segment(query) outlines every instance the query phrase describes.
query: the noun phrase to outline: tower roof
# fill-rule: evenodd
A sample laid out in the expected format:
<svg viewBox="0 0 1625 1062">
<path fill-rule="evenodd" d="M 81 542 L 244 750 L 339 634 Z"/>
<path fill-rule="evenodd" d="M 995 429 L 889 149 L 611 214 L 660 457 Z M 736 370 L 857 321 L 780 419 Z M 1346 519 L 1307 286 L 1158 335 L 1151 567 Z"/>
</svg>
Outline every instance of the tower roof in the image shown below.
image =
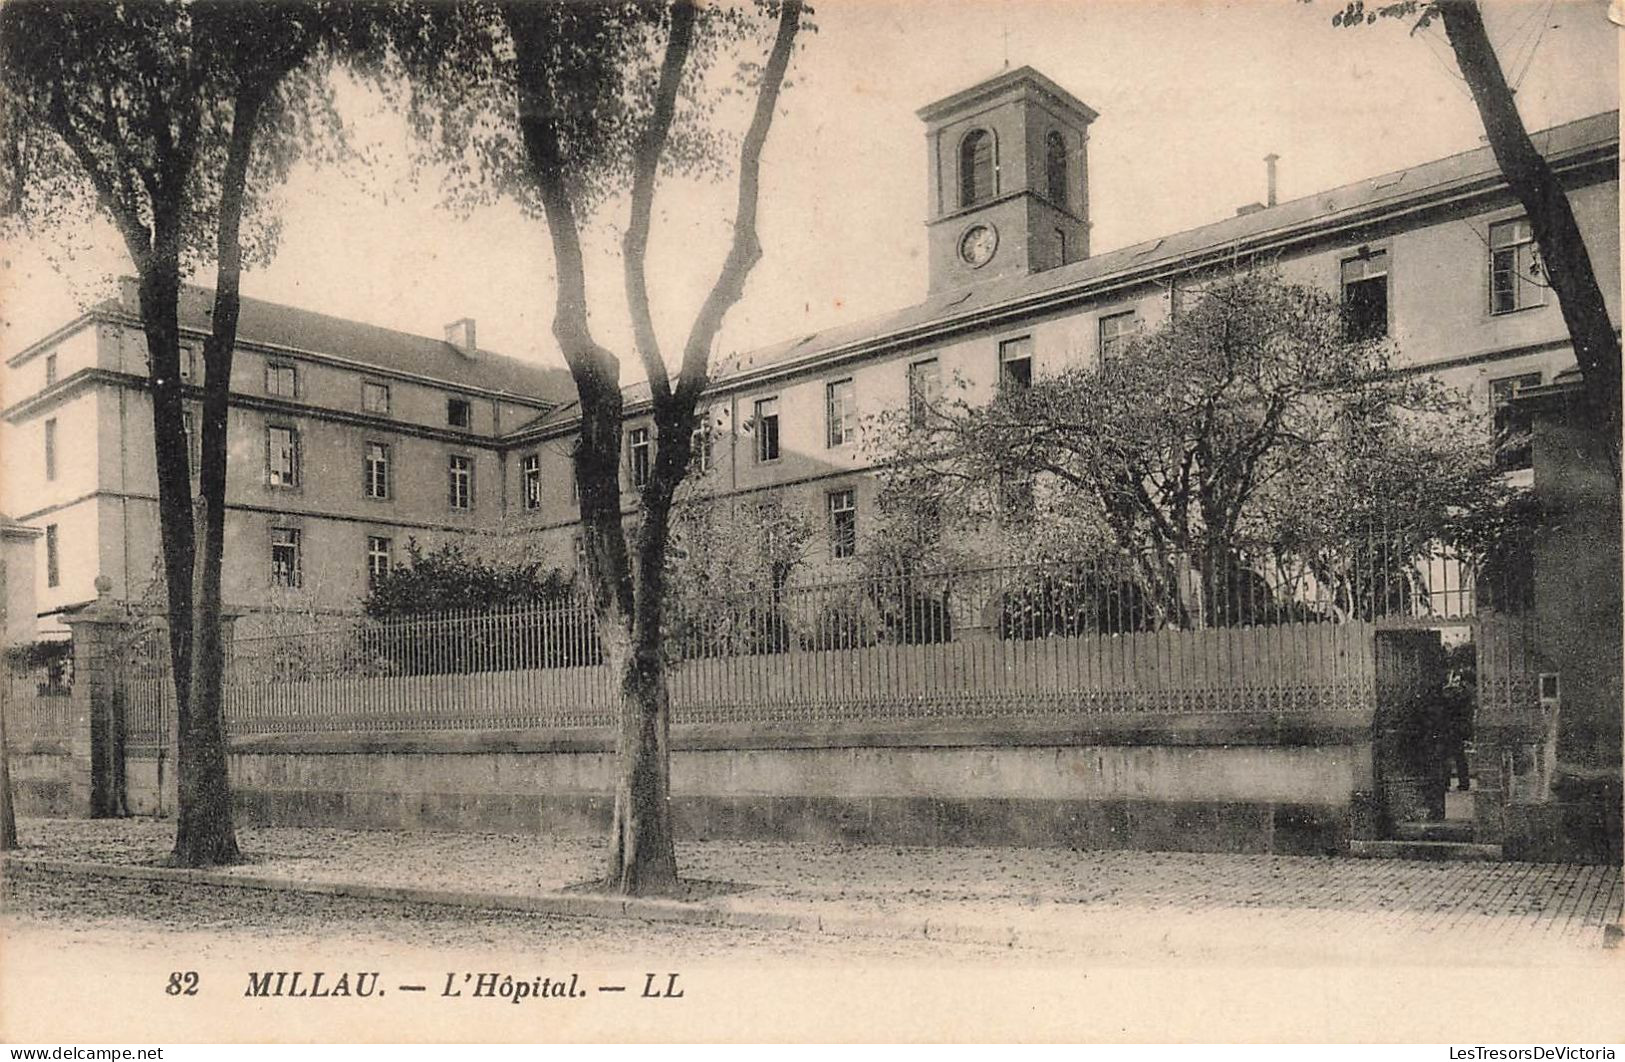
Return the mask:
<svg viewBox="0 0 1625 1062">
<path fill-rule="evenodd" d="M 1069 110 L 1085 124 L 1094 121 L 1099 115 L 1070 92 L 1030 66 L 1024 66 L 1001 73 L 920 108 L 916 113 L 924 122 L 932 123 L 974 104 L 997 97 L 1021 91 L 1039 94 Z"/>
</svg>

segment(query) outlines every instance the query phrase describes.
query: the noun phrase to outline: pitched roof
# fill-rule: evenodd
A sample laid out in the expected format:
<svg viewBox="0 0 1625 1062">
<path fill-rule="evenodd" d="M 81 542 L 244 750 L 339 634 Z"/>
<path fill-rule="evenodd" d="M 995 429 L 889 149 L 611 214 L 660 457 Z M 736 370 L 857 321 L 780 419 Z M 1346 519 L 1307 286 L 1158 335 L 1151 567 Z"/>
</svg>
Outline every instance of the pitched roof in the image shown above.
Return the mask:
<svg viewBox="0 0 1625 1062">
<path fill-rule="evenodd" d="M 39 529 L 19 522 L 0 511 L 0 535 L 10 534 L 31 537 L 36 537 L 44 533 Z"/>
<path fill-rule="evenodd" d="M 471 356 L 444 341 L 274 303 L 245 297 L 241 301 L 239 340 L 333 356 L 386 370 L 426 377 L 453 385 L 477 388 L 549 403 L 568 401 L 576 393 L 568 371 L 482 350 Z M 182 289 L 179 308 L 182 328 L 209 331 L 215 292 L 186 284 Z M 95 306 L 96 311 L 125 314 L 129 312 L 119 299 L 110 299 Z"/>
<path fill-rule="evenodd" d="M 711 370 L 712 387 L 723 387 L 732 379 L 811 360 L 885 336 L 950 321 L 981 310 L 1074 291 L 1082 292 L 1117 275 L 1171 266 L 1253 240 L 1319 223 L 1331 224 L 1414 201 L 1428 194 L 1500 177 L 1491 149 L 1483 147 L 1352 183 L 1092 257 L 1058 268 L 937 293 L 918 304 L 876 317 L 722 357 Z M 1619 143 L 1619 111 L 1597 114 L 1532 134 L 1537 148 L 1550 159 Z M 519 428 L 519 432 L 573 421 L 578 411 L 573 400 Z M 648 384 L 640 382 L 623 387 L 624 402 L 630 409 L 649 399 Z"/>
<path fill-rule="evenodd" d="M 712 375 L 718 384 L 730 377 L 802 360 L 859 341 L 1029 297 L 1086 287 L 1122 271 L 1169 265 L 1278 231 L 1293 229 L 1312 222 L 1331 222 L 1388 206 L 1400 205 L 1427 192 L 1500 174 L 1490 149 L 1484 147 L 1364 180 L 1098 255 L 1059 268 L 934 294 L 925 301 L 880 317 L 836 327 L 721 359 Z M 1612 110 L 1532 134 L 1537 147 L 1548 159 L 1619 141 L 1619 112 Z"/>
</svg>

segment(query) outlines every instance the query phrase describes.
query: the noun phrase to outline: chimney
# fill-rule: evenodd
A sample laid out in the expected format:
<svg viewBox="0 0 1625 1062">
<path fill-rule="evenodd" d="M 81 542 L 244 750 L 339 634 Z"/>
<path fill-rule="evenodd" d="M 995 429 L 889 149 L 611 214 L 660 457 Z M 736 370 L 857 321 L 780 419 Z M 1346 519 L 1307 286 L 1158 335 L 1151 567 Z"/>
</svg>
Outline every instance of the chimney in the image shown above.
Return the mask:
<svg viewBox="0 0 1625 1062">
<path fill-rule="evenodd" d="M 139 316 L 141 312 L 139 281 L 133 276 L 120 276 L 119 281 L 119 296 L 120 308 L 126 313 Z"/>
<path fill-rule="evenodd" d="M 466 355 L 472 356 L 477 352 L 475 320 L 466 317 L 444 326 L 444 338 L 447 343 L 457 348 Z"/>
<path fill-rule="evenodd" d="M 1280 157 L 1278 154 L 1272 152 L 1264 157 L 1267 170 L 1267 206 L 1273 207 L 1278 203 L 1277 188 L 1277 163 Z"/>
</svg>

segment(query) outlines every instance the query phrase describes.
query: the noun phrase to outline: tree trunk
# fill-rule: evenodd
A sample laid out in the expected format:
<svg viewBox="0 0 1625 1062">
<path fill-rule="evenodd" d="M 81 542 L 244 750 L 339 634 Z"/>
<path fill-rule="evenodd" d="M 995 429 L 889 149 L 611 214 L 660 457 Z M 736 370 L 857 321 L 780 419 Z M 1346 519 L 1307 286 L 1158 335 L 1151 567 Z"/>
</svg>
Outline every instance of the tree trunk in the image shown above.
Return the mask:
<svg viewBox="0 0 1625 1062">
<path fill-rule="evenodd" d="M 167 265 L 148 267 L 141 280 L 142 319 L 148 342 L 159 489 L 160 529 L 164 554 L 172 670 L 176 695 L 177 733 L 177 832 L 171 860 L 176 865 L 194 867 L 236 862 L 240 857 L 232 827 L 221 707 L 220 604 L 219 600 L 224 478 L 224 416 L 205 418 L 204 443 L 218 460 L 217 478 L 209 481 L 216 496 L 213 517 L 204 519 L 205 541 L 212 539 L 212 563 L 199 563 L 180 371 L 178 307 L 180 285 L 177 267 Z M 212 571 L 214 594 L 205 596 L 201 615 L 193 600 L 199 573 Z"/>
<path fill-rule="evenodd" d="M 1619 475 L 1621 348 L 1587 250 L 1564 188 L 1530 139 L 1487 34 L 1476 0 L 1440 0 L 1438 6 L 1448 38 L 1483 122 L 1490 147 L 1511 190 L 1528 215 L 1551 288 L 1555 292 L 1584 378 L 1587 401 L 1597 430 L 1604 436 L 1617 481 Z"/>
<path fill-rule="evenodd" d="M 183 395 L 180 374 L 178 303 L 180 285 L 178 264 L 172 256 L 155 256 L 140 273 L 140 307 L 149 358 L 149 393 L 151 397 L 158 483 L 160 539 L 163 552 L 172 672 L 176 679 L 177 715 L 183 721 L 187 718 L 188 694 L 185 679 L 190 673 L 190 644 L 195 544 L 190 485 L 188 446 L 183 423 Z"/>
<path fill-rule="evenodd" d="M 615 668 L 620 676 L 621 703 L 617 750 L 618 780 L 615 795 L 607 886 L 626 895 L 670 894 L 678 887 L 669 788 L 669 697 L 666 676 L 657 648 L 653 653 L 642 648 Z"/>
<path fill-rule="evenodd" d="M 18 838 L 9 769 L 9 748 L 5 726 L 5 716 L 8 705 L 10 684 L 5 675 L 0 674 L 0 704 L 0 851 L 9 851 L 18 848 Z M 0 577 L 0 590 L 3 590 L 4 577 Z"/>
<path fill-rule="evenodd" d="M 621 716 L 618 745 L 619 775 L 611 840 L 610 879 L 624 894 L 639 895 L 672 892 L 678 884 L 670 803 L 670 706 L 662 627 L 666 591 L 665 564 L 672 503 L 689 465 L 694 419 L 693 404 L 668 397 L 660 401 L 656 416 L 656 455 L 650 481 L 642 493 L 641 520 L 636 532 L 636 590 L 630 626 L 632 653 L 621 669 Z"/>
<path fill-rule="evenodd" d="M 172 857 L 174 866 L 199 867 L 237 863 L 241 858 L 233 823 L 222 710 L 224 653 L 220 637 L 220 613 L 217 600 L 214 608 L 200 609 L 194 629 L 201 635 L 193 648 L 193 671 L 190 681 L 191 709 L 180 731 L 177 767 L 178 802 L 176 837 Z"/>
<path fill-rule="evenodd" d="M 618 387 L 599 387 L 590 381 L 579 385 L 583 414 L 580 445 L 576 455 L 576 471 L 588 546 L 589 573 L 607 662 L 618 684 L 617 779 L 605 886 L 629 896 L 671 893 L 678 885 L 669 798 L 669 700 L 657 629 L 636 622 L 651 570 L 641 545 L 650 529 L 646 524 L 638 529 L 640 560 L 636 589 L 622 524 L 619 479 L 622 399 Z"/>
<path fill-rule="evenodd" d="M 270 92 L 297 63 L 305 50 L 296 47 L 281 63 L 265 68 L 259 81 L 245 88 L 234 102 L 232 132 L 222 173 L 216 237 L 216 288 L 210 335 L 204 349 L 204 397 L 199 477 L 199 510 L 195 538 L 194 606 L 191 630 L 192 654 L 187 679 L 190 709 L 180 736 L 177 772 L 179 792 L 176 839 L 171 861 L 191 867 L 236 863 L 241 859 L 233 822 L 224 715 L 225 655 L 222 592 L 230 383 L 239 318 L 242 253 L 240 229 L 248 165 L 263 105 Z"/>
<path fill-rule="evenodd" d="M 233 824 L 224 720 L 224 682 L 225 654 L 221 584 L 223 562 L 225 439 L 224 416 L 216 421 L 205 408 L 203 484 L 198 540 L 196 595 L 192 629 L 191 671 L 188 677 L 189 709 L 178 739 L 177 781 L 178 789 L 177 832 L 171 861 L 178 866 L 199 867 L 236 863 L 242 859 Z"/>
<path fill-rule="evenodd" d="M 9 747 L 5 725 L 13 684 L 7 667 L 0 661 L 0 851 L 9 851 L 18 847 L 12 786 L 9 771 Z M 8 575 L 6 560 L 0 555 L 0 631 L 7 629 Z"/>
</svg>

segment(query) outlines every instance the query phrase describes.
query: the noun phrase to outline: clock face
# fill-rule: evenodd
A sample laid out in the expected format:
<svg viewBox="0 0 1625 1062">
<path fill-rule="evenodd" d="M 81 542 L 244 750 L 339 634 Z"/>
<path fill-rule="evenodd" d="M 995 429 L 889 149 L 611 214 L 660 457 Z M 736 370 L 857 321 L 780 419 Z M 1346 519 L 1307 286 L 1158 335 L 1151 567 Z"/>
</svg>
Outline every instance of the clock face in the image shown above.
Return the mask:
<svg viewBox="0 0 1625 1062">
<path fill-rule="evenodd" d="M 991 226 L 983 224 L 977 224 L 968 229 L 961 238 L 959 250 L 964 261 L 974 267 L 982 266 L 991 259 L 996 249 L 998 241 L 997 231 Z"/>
</svg>

